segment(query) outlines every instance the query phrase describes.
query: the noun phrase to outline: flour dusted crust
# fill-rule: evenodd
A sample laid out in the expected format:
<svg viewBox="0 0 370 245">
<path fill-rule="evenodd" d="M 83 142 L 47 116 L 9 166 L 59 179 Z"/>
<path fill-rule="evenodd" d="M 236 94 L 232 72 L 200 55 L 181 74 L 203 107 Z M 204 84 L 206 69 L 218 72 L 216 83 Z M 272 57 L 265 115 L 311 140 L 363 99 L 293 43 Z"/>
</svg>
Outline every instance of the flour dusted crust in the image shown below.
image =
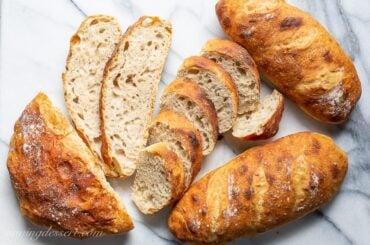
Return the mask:
<svg viewBox="0 0 370 245">
<path fill-rule="evenodd" d="M 316 133 L 304 132 L 287 136 L 266 145 L 249 149 L 223 166 L 207 174 L 194 184 L 178 203 L 171 213 L 167 223 L 171 231 L 179 240 L 201 244 L 215 244 L 224 243 L 244 235 L 253 235 L 264 232 L 278 226 L 303 216 L 322 206 L 331 200 L 340 188 L 347 171 L 348 160 L 346 155 L 329 137 Z"/>
<path fill-rule="evenodd" d="M 262 72 L 281 92 L 285 94 L 303 110 L 317 120 L 328 123 L 341 123 L 347 120 L 354 108 L 361 95 L 361 85 L 355 68 L 350 58 L 323 26 L 308 14 L 286 3 L 282 0 L 268 0 L 264 1 L 254 0 L 220 0 L 216 6 L 216 12 L 220 23 L 225 33 L 238 43 L 247 49 Z"/>
<path fill-rule="evenodd" d="M 59 110 L 55 108 L 45 94 L 39 93 L 26 108 L 16 123 L 14 129 L 14 133 L 11 139 L 7 163 L 13 186 L 19 200 L 21 212 L 34 223 L 44 226 L 51 227 L 56 230 L 69 231 L 72 236 L 82 238 L 87 236 L 93 232 L 114 233 L 127 232 L 133 228 L 133 224 L 123 205 L 106 180 L 96 158 Z"/>
</svg>

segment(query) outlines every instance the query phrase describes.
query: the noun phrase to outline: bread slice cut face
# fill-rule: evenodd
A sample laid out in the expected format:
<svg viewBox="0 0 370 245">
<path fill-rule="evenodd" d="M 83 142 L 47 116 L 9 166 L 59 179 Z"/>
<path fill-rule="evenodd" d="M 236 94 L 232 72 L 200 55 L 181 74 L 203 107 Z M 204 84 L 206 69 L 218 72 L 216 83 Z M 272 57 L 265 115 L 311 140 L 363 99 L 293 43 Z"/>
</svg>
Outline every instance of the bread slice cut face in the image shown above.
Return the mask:
<svg viewBox="0 0 370 245">
<path fill-rule="evenodd" d="M 217 115 L 219 128 L 219 133 L 223 133 L 231 129 L 235 122 L 238 110 L 238 94 L 236 86 L 228 73 L 218 64 L 211 60 L 201 56 L 191 56 L 184 60 L 182 66 L 178 72 L 177 76 L 187 78 L 196 83 L 205 90 L 208 99 L 211 100 L 215 107 Z"/>
<path fill-rule="evenodd" d="M 53 106 L 51 102 L 45 94 L 41 93 L 31 101 L 15 124 L 14 133 L 11 139 L 7 163 L 13 186 L 19 200 L 21 212 L 34 223 L 55 229 L 70 232 L 71 236 L 82 238 L 88 236 L 93 232 L 116 233 L 125 232 L 133 229 L 133 224 L 122 203 L 107 181 L 97 159 L 59 110 Z"/>
<path fill-rule="evenodd" d="M 102 152 L 104 161 L 115 174 L 116 177 L 126 177 L 132 175 L 136 168 L 136 162 L 140 151 L 145 147 L 148 136 L 148 128 L 152 115 L 158 87 L 161 75 L 171 42 L 172 31 L 170 23 L 157 17 L 143 16 L 127 30 L 117 47 L 116 51 L 106 67 L 102 89 L 101 104 L 102 132 Z"/>
<path fill-rule="evenodd" d="M 64 96 L 68 112 L 74 124 L 77 131 L 96 156 L 98 157 L 105 172 L 109 175 L 110 169 L 106 166 L 102 160 L 101 151 L 101 129 L 99 108 L 100 104 L 101 87 L 103 79 L 103 73 L 107 62 L 112 55 L 121 36 L 121 28 L 117 20 L 113 17 L 102 15 L 88 16 L 82 23 L 75 34 L 72 37 L 70 41 L 70 49 L 66 64 L 66 69 L 63 75 Z"/>
<path fill-rule="evenodd" d="M 133 186 L 132 199 L 141 212 L 145 214 L 152 214 L 171 204 L 180 198 L 185 188 L 184 182 L 185 178 L 183 166 L 180 159 L 177 156 L 170 148 L 167 144 L 162 142 L 162 143 L 153 144 L 142 151 L 139 156 L 138 169 L 137 169 Z"/>
</svg>

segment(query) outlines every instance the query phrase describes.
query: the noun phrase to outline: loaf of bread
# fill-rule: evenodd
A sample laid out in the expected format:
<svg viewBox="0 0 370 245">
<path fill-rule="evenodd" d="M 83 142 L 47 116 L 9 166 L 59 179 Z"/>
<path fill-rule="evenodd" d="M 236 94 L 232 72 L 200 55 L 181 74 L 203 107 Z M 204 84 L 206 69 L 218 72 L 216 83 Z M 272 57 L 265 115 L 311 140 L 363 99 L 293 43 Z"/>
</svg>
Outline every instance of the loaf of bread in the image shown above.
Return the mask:
<svg viewBox="0 0 370 245">
<path fill-rule="evenodd" d="M 96 157 L 93 154 L 59 110 L 55 108 L 45 94 L 39 93 L 26 108 L 16 123 L 14 129 L 14 133 L 11 139 L 7 164 L 13 186 L 19 200 L 21 212 L 34 223 L 40 225 L 68 232 L 71 236 L 81 238 L 88 236 L 94 232 L 115 233 L 126 232 L 133 228 L 133 224 L 122 203 L 107 181 Z"/>
<path fill-rule="evenodd" d="M 231 76 L 237 88 L 239 101 L 238 106 L 239 104 L 238 114 L 243 114 L 252 111 L 257 107 L 260 97 L 260 79 L 258 70 L 256 65 L 246 49 L 245 49 L 233 41 L 222 39 L 211 39 L 206 42 L 202 49 L 202 56 L 207 57 L 223 67 Z"/>
<path fill-rule="evenodd" d="M 275 89 L 271 94 L 267 96 L 257 103 L 257 107 L 252 111 L 241 115 L 239 115 L 233 128 L 232 135 L 235 137 L 250 141 L 257 140 L 262 140 L 270 138 L 274 136 L 278 131 L 284 108 L 284 96 Z"/>
<path fill-rule="evenodd" d="M 219 65 L 213 61 L 207 58 L 199 56 L 192 56 L 185 59 L 181 67 L 178 72 L 177 77 L 187 78 L 195 82 L 205 90 L 207 97 L 215 106 L 218 121 L 219 133 L 223 133 L 231 129 L 235 122 L 238 111 L 238 94 L 236 86 L 229 74 Z"/>
<path fill-rule="evenodd" d="M 133 186 L 132 199 L 141 212 L 145 214 L 152 214 L 171 204 L 180 198 L 185 188 L 185 173 L 182 162 L 166 143 L 162 142 L 151 145 L 139 153 L 138 167 Z"/>
<path fill-rule="evenodd" d="M 263 1 L 253 0 L 220 0 L 216 6 L 216 11 L 220 24 L 227 35 L 247 49 L 263 73 L 281 92 L 285 94 L 302 109 L 308 114 L 317 120 L 328 123 L 341 123 L 348 119 L 361 95 L 361 85 L 355 68 L 349 57 L 325 28 L 308 14 L 288 4 L 283 0 L 267 0 Z"/>
<path fill-rule="evenodd" d="M 148 136 L 148 125 L 151 120 L 158 87 L 161 75 L 171 42 L 172 32 L 170 23 L 157 17 L 153 17 L 143 16 L 133 25 L 128 29 L 120 41 L 114 54 L 105 69 L 101 98 L 102 140 L 102 153 L 104 161 L 110 168 L 116 177 L 126 177 L 132 175 L 136 168 L 136 162 L 139 152 L 145 147 Z"/>
<path fill-rule="evenodd" d="M 208 98 L 204 90 L 196 83 L 186 78 L 178 78 L 170 83 L 162 95 L 160 104 L 161 110 L 167 109 L 172 110 L 183 116 L 192 123 L 195 128 L 199 131 L 202 139 L 202 150 L 204 156 L 212 152 L 217 142 L 218 134 L 218 124 L 216 111 L 214 105 Z"/>
<path fill-rule="evenodd" d="M 117 20 L 113 17 L 102 15 L 88 16 L 82 23 L 75 34 L 71 37 L 69 54 L 67 60 L 66 69 L 63 75 L 64 96 L 68 112 L 79 134 L 99 160 L 104 170 L 108 175 L 112 175 L 111 171 L 104 163 L 101 156 L 101 145 L 100 112 L 99 112 L 101 88 L 105 66 L 115 49 L 121 35 L 121 29 Z"/>
<path fill-rule="evenodd" d="M 201 137 L 197 129 L 186 118 L 171 110 L 167 110 L 165 109 L 156 116 L 150 124 L 149 131 L 148 146 L 156 143 L 165 142 L 171 149 L 178 156 L 182 163 L 185 174 L 185 188 L 188 188 L 200 169 L 203 157 L 202 152 L 202 146 Z"/>
<path fill-rule="evenodd" d="M 339 189 L 347 170 L 347 155 L 328 137 L 317 133 L 303 132 L 284 137 L 266 145 L 249 149 L 225 165 L 207 174 L 191 187 L 177 204 L 169 217 L 168 224 L 171 231 L 177 238 L 183 241 L 206 244 L 223 243 L 244 235 L 253 235 L 261 233 L 305 215 L 321 207 L 333 198 Z"/>
</svg>

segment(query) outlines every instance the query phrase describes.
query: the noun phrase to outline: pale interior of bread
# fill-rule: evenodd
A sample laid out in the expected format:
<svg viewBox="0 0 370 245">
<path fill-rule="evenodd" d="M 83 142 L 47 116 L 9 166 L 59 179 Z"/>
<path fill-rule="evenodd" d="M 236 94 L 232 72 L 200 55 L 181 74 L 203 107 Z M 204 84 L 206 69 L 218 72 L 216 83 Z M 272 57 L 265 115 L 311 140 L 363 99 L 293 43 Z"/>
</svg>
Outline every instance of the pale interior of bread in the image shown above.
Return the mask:
<svg viewBox="0 0 370 245">
<path fill-rule="evenodd" d="M 237 118 L 236 123 L 233 128 L 232 134 L 236 137 L 243 137 L 248 136 L 253 134 L 257 135 L 261 135 L 264 131 L 266 123 L 271 119 L 278 108 L 281 101 L 281 96 L 278 91 L 274 91 L 273 93 L 265 97 L 258 105 L 255 111 L 241 115 Z"/>
<path fill-rule="evenodd" d="M 163 97 L 161 103 L 161 108 L 165 109 L 166 108 L 170 109 L 187 118 L 199 132 L 201 136 L 202 140 L 203 154 L 207 154 L 211 152 L 214 147 L 215 143 L 216 143 L 213 138 L 213 128 L 210 121 L 207 117 L 195 103 L 188 98 L 175 94 L 168 94 Z"/>
<path fill-rule="evenodd" d="M 101 158 L 101 133 L 100 126 L 99 103 L 104 68 L 108 60 L 111 56 L 119 39 L 120 34 L 120 29 L 117 23 L 108 18 L 97 17 L 86 23 L 84 28 L 81 28 L 77 34 L 71 39 L 71 56 L 67 65 L 67 69 L 65 73 L 65 89 L 67 104 L 69 104 L 69 112 L 77 129 L 82 133 L 87 140 L 95 155 Z"/>
<path fill-rule="evenodd" d="M 159 81 L 163 66 L 170 44 L 170 37 L 169 26 L 163 22 L 160 23 L 153 20 L 154 24 L 147 23 L 143 20 L 142 26 L 138 26 L 134 28 L 121 45 L 123 45 L 119 55 L 119 61 L 112 61 L 116 64 L 110 67 L 110 72 L 111 76 L 107 83 L 104 109 L 105 113 L 104 118 L 105 128 L 108 141 L 111 146 L 109 150 L 114 163 L 120 166 L 123 172 L 127 175 L 131 175 L 136 167 L 135 162 L 137 159 L 139 151 L 146 145 L 147 135 L 147 125 L 151 118 Z M 152 21 L 149 17 L 147 21 Z"/>
<path fill-rule="evenodd" d="M 255 110 L 256 107 L 260 98 L 258 85 L 259 81 L 253 74 L 250 70 L 244 67 L 238 62 L 234 60 L 230 57 L 220 54 L 216 52 L 208 52 L 203 54 L 223 67 L 231 76 L 237 87 L 239 98 L 239 107 L 238 114 L 241 114 Z"/>
<path fill-rule="evenodd" d="M 188 152 L 182 141 L 180 136 L 171 130 L 169 126 L 163 123 L 157 123 L 149 129 L 148 146 L 153 144 L 162 142 L 166 142 L 172 151 L 176 153 L 183 165 L 183 169 L 185 170 L 185 184 L 187 188 L 190 183 L 192 175 L 192 165 L 190 157 Z"/>
<path fill-rule="evenodd" d="M 155 156 L 149 152 L 144 150 L 140 154 L 135 178 L 133 186 L 132 198 L 134 202 L 143 213 L 150 213 L 154 211 L 162 208 L 167 205 L 170 201 L 171 197 L 171 188 L 167 172 L 164 165 L 166 164 L 164 159 L 159 156 Z"/>
<path fill-rule="evenodd" d="M 189 67 L 179 71 L 178 76 L 187 78 L 197 83 L 201 87 L 205 90 L 208 99 L 212 101 L 215 107 L 217 115 L 219 128 L 219 133 L 225 132 L 231 128 L 233 123 L 235 119 L 235 112 L 230 90 L 225 86 L 223 82 L 219 80 L 216 75 L 211 72 L 207 70 L 196 67 Z"/>
</svg>

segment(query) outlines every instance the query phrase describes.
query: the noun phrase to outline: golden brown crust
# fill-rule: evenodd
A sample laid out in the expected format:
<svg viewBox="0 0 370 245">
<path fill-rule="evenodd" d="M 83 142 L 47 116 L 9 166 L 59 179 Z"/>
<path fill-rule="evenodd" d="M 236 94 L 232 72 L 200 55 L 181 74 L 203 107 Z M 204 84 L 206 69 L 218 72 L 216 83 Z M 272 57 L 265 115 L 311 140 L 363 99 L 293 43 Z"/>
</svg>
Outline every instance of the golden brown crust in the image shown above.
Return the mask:
<svg viewBox="0 0 370 245">
<path fill-rule="evenodd" d="M 40 225 L 49 226 L 56 230 L 71 231 L 71 236 L 78 237 L 89 236 L 89 232 L 119 233 L 128 231 L 133 228 L 133 224 L 120 201 L 104 178 L 104 174 L 100 168 L 97 160 L 66 119 L 51 103 L 45 94 L 39 93 L 26 108 L 15 125 L 13 135 L 11 139 L 7 163 L 12 182 L 17 195 L 22 213 L 33 222 Z"/>
<path fill-rule="evenodd" d="M 216 12 L 223 30 L 234 40 L 247 49 L 254 59 L 259 68 L 274 85 L 293 100 L 300 108 L 317 120 L 328 123 L 341 123 L 348 119 L 361 95 L 361 85 L 355 68 L 350 59 L 331 35 L 315 20 L 308 14 L 280 0 L 257 1 L 231 0 L 220 0 L 216 6 Z M 238 9 L 246 9 L 242 14 Z"/>
<path fill-rule="evenodd" d="M 155 156 L 159 156 L 160 158 L 164 159 L 164 165 L 166 172 L 167 177 L 169 181 L 171 188 L 171 198 L 166 206 L 171 204 L 179 199 L 183 193 L 185 189 L 185 172 L 182 164 L 180 160 L 174 152 L 169 148 L 167 144 L 163 142 L 161 143 L 154 144 L 146 148 L 146 151 Z M 153 210 L 152 214 L 153 213 L 160 210 Z"/>
<path fill-rule="evenodd" d="M 217 142 L 218 134 L 218 124 L 216 111 L 213 104 L 207 97 L 203 89 L 198 85 L 194 82 L 188 79 L 184 78 L 177 78 L 168 85 L 163 94 L 162 99 L 167 95 L 172 93 L 188 98 L 192 101 L 201 109 L 203 113 L 209 120 L 213 129 L 212 132 L 214 142 Z"/>
<path fill-rule="evenodd" d="M 109 72 L 113 69 L 115 64 L 125 48 L 125 43 L 129 35 L 132 33 L 133 29 L 141 25 L 145 22 L 145 26 L 148 27 L 157 23 L 165 23 L 169 25 L 166 28 L 167 31 L 172 34 L 172 28 L 170 23 L 165 20 L 159 18 L 155 16 L 141 16 L 139 20 L 129 27 L 123 35 L 115 51 L 110 59 L 107 63 L 104 72 L 102 90 L 100 100 L 100 114 L 101 120 L 102 142 L 102 156 L 105 163 L 112 171 L 108 172 L 106 176 L 112 177 L 116 177 L 125 178 L 133 174 L 133 172 L 129 173 L 123 173 L 118 163 L 113 160 L 113 157 L 110 151 L 111 145 L 108 138 L 109 136 L 106 132 L 105 119 L 104 121 L 103 115 L 105 112 L 105 108 L 104 106 L 106 97 L 105 88 L 107 86 Z M 151 102 L 151 110 L 147 119 L 148 125 L 149 123 L 154 109 L 154 105 L 158 87 L 154 87 L 153 96 L 150 98 Z M 153 79 L 159 82 L 160 78 L 160 74 L 158 77 L 154 77 Z M 151 23 L 146 23 L 147 18 L 151 20 Z M 162 68 L 163 69 L 165 60 L 163 61 Z M 147 138 L 147 134 L 145 137 Z"/>
<path fill-rule="evenodd" d="M 330 138 L 317 133 L 303 132 L 284 137 L 266 145 L 249 149 L 225 165 L 209 173 L 194 184 L 178 203 L 170 215 L 168 222 L 169 228 L 178 239 L 197 243 L 206 243 L 213 244 L 226 242 L 241 236 L 258 234 L 303 216 L 324 205 L 333 198 L 339 189 L 347 170 L 347 156 Z"/>
<path fill-rule="evenodd" d="M 159 124 L 163 124 L 168 126 L 171 131 L 175 132 L 178 137 L 183 139 L 182 141 L 185 146 L 185 151 L 189 154 L 192 165 L 192 177 L 190 183 L 191 183 L 200 170 L 203 157 L 202 152 L 202 144 L 200 135 L 198 131 L 194 127 L 187 119 L 175 112 L 171 110 L 166 109 L 161 111 L 152 122 L 149 128 L 149 135 L 152 128 L 154 128 Z"/>
</svg>

